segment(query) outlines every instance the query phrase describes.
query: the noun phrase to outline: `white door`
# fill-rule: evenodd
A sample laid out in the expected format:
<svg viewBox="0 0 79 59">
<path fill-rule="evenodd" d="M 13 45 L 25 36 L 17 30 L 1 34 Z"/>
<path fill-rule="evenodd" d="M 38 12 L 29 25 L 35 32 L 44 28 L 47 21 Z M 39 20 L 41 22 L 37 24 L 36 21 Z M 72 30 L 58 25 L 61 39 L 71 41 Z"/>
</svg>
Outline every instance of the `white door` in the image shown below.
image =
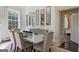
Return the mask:
<svg viewBox="0 0 79 59">
<path fill-rule="evenodd" d="M 77 43 L 78 43 L 78 13 L 73 13 L 71 17 L 71 40 Z"/>
<path fill-rule="evenodd" d="M 79 38 L 78 34 L 79 35 L 78 27 L 79 29 L 78 25 L 79 21 L 78 23 L 78 13 L 74 13 L 72 14 L 71 25 L 71 40 L 76 43 L 79 44 L 78 40 Z M 78 50 L 79 52 L 79 48 L 77 46 Z"/>
</svg>

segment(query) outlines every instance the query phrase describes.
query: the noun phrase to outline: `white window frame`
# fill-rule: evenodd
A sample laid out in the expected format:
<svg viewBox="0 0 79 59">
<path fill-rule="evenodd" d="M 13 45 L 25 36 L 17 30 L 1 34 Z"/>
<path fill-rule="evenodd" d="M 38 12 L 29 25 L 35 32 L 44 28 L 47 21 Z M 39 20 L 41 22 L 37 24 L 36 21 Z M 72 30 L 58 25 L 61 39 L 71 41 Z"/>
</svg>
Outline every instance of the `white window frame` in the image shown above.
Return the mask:
<svg viewBox="0 0 79 59">
<path fill-rule="evenodd" d="M 20 11 L 8 8 L 8 13 L 9 11 L 18 13 L 18 23 L 18 29 L 20 29 Z M 17 21 L 17 20 L 10 20 L 11 21 Z M 8 22 L 9 22 L 9 18 L 8 17 Z M 8 16 L 9 16 L 9 15 L 8 14 Z M 8 25 L 9 27 L 9 24 Z"/>
</svg>

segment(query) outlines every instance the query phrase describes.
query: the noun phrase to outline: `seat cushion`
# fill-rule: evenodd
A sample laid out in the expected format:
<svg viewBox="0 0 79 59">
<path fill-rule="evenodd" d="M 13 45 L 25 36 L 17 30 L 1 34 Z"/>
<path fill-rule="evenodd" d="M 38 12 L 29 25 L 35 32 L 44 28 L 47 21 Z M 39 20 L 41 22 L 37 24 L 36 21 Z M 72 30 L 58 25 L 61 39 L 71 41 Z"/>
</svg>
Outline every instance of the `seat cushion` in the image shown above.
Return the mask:
<svg viewBox="0 0 79 59">
<path fill-rule="evenodd" d="M 41 42 L 33 45 L 34 49 L 39 51 L 43 51 L 43 42 Z"/>
<path fill-rule="evenodd" d="M 27 48 L 32 47 L 32 43 L 25 41 L 24 41 L 22 45 L 23 50 L 25 48 Z"/>
</svg>

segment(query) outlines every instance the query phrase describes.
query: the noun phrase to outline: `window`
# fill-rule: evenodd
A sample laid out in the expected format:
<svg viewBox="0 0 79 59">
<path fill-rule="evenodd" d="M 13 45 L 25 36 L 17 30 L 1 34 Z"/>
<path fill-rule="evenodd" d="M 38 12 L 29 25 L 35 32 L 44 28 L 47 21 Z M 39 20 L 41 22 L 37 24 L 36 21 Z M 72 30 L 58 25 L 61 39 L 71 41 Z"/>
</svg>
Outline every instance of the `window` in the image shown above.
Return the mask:
<svg viewBox="0 0 79 59">
<path fill-rule="evenodd" d="M 32 26 L 35 26 L 36 24 L 36 17 L 35 12 L 32 12 Z"/>
<path fill-rule="evenodd" d="M 32 16 L 30 12 L 29 14 L 29 26 L 33 25 L 32 24 Z"/>
<path fill-rule="evenodd" d="M 20 12 L 12 9 L 8 9 L 8 29 L 15 29 L 20 28 Z"/>
<path fill-rule="evenodd" d="M 46 25 L 51 25 L 51 7 L 47 7 L 46 10 Z"/>
<path fill-rule="evenodd" d="M 26 26 L 30 25 L 28 23 L 29 19 L 28 21 L 29 18 L 29 15 L 26 15 Z"/>
<path fill-rule="evenodd" d="M 42 9 L 40 14 L 41 18 L 41 25 L 44 25 L 45 23 L 45 9 Z"/>
<path fill-rule="evenodd" d="M 39 10 L 36 10 L 36 25 L 39 25 Z"/>
<path fill-rule="evenodd" d="M 34 11 L 36 12 L 31 12 L 28 14 L 26 14 L 26 26 L 35 26 L 39 25 L 39 10 Z"/>
</svg>

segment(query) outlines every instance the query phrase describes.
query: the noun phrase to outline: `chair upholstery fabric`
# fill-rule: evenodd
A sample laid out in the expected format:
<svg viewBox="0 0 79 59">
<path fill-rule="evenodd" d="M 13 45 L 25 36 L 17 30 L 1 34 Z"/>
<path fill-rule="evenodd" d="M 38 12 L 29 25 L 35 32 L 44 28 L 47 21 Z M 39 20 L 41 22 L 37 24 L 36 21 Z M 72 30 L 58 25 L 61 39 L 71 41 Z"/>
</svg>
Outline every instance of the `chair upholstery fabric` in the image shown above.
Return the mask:
<svg viewBox="0 0 79 59">
<path fill-rule="evenodd" d="M 22 32 L 21 34 L 19 30 L 16 30 L 14 33 L 17 45 L 17 47 L 21 49 L 21 50 L 24 49 L 25 49 L 32 46 L 33 45 L 29 42 L 23 40 L 25 39 L 21 38 L 23 37 L 22 34 Z"/>
<path fill-rule="evenodd" d="M 55 33 L 52 32 L 50 32 L 44 35 L 44 41 L 40 43 L 34 44 L 34 49 L 40 51 L 44 52 L 48 52 L 52 43 L 53 35 Z"/>
</svg>

